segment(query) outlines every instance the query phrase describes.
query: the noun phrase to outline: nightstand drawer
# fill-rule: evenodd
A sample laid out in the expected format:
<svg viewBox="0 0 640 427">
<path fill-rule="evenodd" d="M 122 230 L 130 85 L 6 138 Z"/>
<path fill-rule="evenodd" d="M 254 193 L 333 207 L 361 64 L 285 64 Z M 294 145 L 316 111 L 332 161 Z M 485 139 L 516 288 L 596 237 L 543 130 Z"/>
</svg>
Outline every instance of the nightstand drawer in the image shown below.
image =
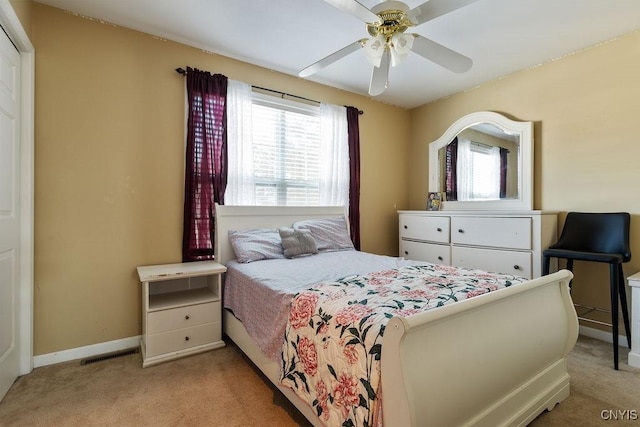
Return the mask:
<svg viewBox="0 0 640 427">
<path fill-rule="evenodd" d="M 219 322 L 221 318 L 220 301 L 194 305 L 171 309 L 152 312 L 148 313 L 147 334 L 153 334 L 191 327 L 207 323 Z"/>
<path fill-rule="evenodd" d="M 147 335 L 146 340 L 146 356 L 150 357 L 211 343 L 221 340 L 221 322 L 214 322 L 188 328 L 180 329 L 168 332 Z"/>
</svg>

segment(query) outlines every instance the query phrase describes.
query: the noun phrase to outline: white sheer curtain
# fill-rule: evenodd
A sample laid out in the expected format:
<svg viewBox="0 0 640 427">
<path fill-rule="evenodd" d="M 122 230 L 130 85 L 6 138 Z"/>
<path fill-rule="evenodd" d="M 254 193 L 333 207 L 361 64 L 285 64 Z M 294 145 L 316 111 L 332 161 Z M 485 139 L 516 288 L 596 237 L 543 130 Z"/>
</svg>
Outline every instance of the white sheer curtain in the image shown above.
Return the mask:
<svg viewBox="0 0 640 427">
<path fill-rule="evenodd" d="M 320 104 L 321 127 L 320 168 L 319 205 L 338 206 L 349 206 L 349 186 L 350 180 L 348 134 L 348 128 L 346 108 L 336 105 Z"/>
<path fill-rule="evenodd" d="M 225 205 L 255 205 L 255 192 L 253 146 L 252 125 L 252 88 L 249 84 L 229 79 L 227 90 L 227 142 L 228 172 L 227 185 L 225 193 Z"/>
<path fill-rule="evenodd" d="M 466 139 L 458 137 L 457 178 L 457 189 L 459 201 L 500 199 L 500 148 L 485 146 L 481 144 L 473 143 Z"/>
<path fill-rule="evenodd" d="M 457 201 L 468 201 L 472 199 L 473 189 L 473 183 L 470 178 L 471 174 L 466 172 L 472 170 L 471 146 L 470 140 L 458 137 L 457 159 L 456 170 L 458 171 L 457 176 Z"/>
<path fill-rule="evenodd" d="M 253 205 L 257 204 L 252 120 L 253 96 L 251 85 L 228 79 L 227 100 L 227 132 L 228 178 L 225 196 L 225 205 Z M 320 119 L 319 190 L 319 205 L 349 205 L 349 161 L 348 130 L 346 108 L 334 105 L 321 104 L 319 108 Z"/>
</svg>

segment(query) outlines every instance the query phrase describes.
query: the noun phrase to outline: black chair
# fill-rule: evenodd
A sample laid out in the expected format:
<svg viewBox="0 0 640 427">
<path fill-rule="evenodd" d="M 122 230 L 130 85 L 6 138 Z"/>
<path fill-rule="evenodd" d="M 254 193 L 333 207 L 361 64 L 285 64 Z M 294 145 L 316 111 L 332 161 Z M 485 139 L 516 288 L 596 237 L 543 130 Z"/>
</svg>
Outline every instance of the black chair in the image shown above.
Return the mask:
<svg viewBox="0 0 640 427">
<path fill-rule="evenodd" d="M 629 213 L 591 213 L 569 212 L 566 219 L 559 241 L 543 251 L 543 274 L 549 274 L 550 258 L 554 257 L 566 260 L 568 270 L 572 271 L 574 260 L 608 263 L 610 268 L 611 324 L 603 323 L 612 327 L 614 356 L 614 369 L 618 371 L 618 295 L 620 300 L 628 345 L 631 347 L 630 329 L 624 278 L 622 264 L 630 261 L 631 257 L 629 242 L 630 218 Z M 592 319 L 580 317 L 580 319 L 593 322 Z"/>
</svg>

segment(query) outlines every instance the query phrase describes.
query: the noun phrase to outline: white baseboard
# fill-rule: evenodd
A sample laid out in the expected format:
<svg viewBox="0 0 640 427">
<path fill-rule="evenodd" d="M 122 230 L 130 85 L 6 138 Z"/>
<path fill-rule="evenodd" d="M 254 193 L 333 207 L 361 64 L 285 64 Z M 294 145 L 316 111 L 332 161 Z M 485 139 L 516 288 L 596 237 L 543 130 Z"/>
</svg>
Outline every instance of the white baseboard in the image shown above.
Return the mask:
<svg viewBox="0 0 640 427">
<path fill-rule="evenodd" d="M 138 347 L 140 344 L 141 335 L 127 338 L 80 347 L 41 355 L 34 356 L 33 363 L 34 368 L 90 357 L 107 353 Z"/>
<path fill-rule="evenodd" d="M 608 331 L 601 330 L 579 325 L 579 334 L 596 339 L 610 343 L 613 343 L 612 333 Z M 618 345 L 623 347 L 628 348 L 628 345 L 626 336 L 618 335 Z"/>
</svg>

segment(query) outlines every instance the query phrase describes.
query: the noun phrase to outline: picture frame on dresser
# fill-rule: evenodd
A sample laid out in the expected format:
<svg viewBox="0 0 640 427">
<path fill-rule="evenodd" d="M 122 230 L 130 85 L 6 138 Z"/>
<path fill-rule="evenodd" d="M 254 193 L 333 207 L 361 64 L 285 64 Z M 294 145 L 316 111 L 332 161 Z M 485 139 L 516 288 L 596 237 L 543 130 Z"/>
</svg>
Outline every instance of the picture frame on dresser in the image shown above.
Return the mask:
<svg viewBox="0 0 640 427">
<path fill-rule="evenodd" d="M 446 193 L 436 192 L 430 192 L 428 193 L 426 209 L 428 211 L 438 211 L 441 209 L 442 203 L 444 199 L 443 195 Z"/>
</svg>

